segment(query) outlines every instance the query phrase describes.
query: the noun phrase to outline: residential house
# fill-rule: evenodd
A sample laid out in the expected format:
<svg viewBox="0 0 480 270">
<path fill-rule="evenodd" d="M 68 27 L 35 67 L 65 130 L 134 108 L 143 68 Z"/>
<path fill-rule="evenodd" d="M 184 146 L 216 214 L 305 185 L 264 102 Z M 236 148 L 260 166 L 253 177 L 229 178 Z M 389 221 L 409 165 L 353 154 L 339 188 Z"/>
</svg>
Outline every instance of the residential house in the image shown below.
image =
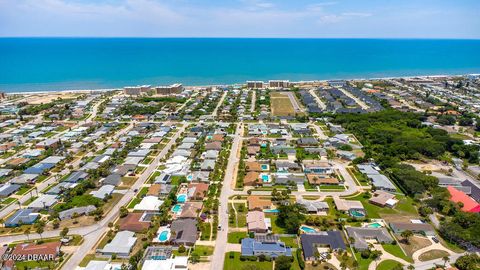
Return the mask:
<svg viewBox="0 0 480 270">
<path fill-rule="evenodd" d="M 197 239 L 197 220 L 194 218 L 186 218 L 184 219 L 178 219 L 173 221 L 170 228 L 172 235 L 171 241 L 176 245 L 193 246 Z"/>
<path fill-rule="evenodd" d="M 302 246 L 304 258 L 307 261 L 313 261 L 317 260 L 318 248 L 327 248 L 335 251 L 342 250 L 346 250 L 346 246 L 343 239 L 342 235 L 340 231 L 322 231 L 322 232 L 303 234 L 300 235 L 301 246 Z"/>
<path fill-rule="evenodd" d="M 302 199 L 298 199 L 297 202 L 299 204 L 305 207 L 305 208 L 309 214 L 323 214 L 329 211 L 329 207 L 328 203 L 320 201 L 314 201 Z"/>
<path fill-rule="evenodd" d="M 412 220 L 409 222 L 393 222 L 389 223 L 390 226 L 393 232 L 397 234 L 401 234 L 404 231 L 408 230 L 413 232 L 413 233 L 425 235 L 429 236 L 433 236 L 437 233 L 435 233 L 435 229 L 429 224 L 428 223 L 424 223 L 418 220 Z"/>
<path fill-rule="evenodd" d="M 122 231 L 143 232 L 147 230 L 150 226 L 150 221 L 144 221 L 143 218 L 145 214 L 144 212 L 135 212 L 133 213 L 128 213 L 126 217 L 120 218 L 119 223 L 119 230 Z"/>
<path fill-rule="evenodd" d="M 280 241 L 276 242 L 261 242 L 251 238 L 243 238 L 241 241 L 241 252 L 242 256 L 257 256 L 264 255 L 270 257 L 275 258 L 279 256 L 292 256 L 291 248 L 286 246 L 285 243 Z"/>
<path fill-rule="evenodd" d="M 4 226 L 7 227 L 16 227 L 22 225 L 28 225 L 32 224 L 36 221 L 40 214 L 36 212 L 34 212 L 34 209 L 30 209 L 26 208 L 28 209 L 19 209 L 4 222 Z"/>
<path fill-rule="evenodd" d="M 128 257 L 131 251 L 137 240 L 134 232 L 128 231 L 119 231 L 115 236 L 110 243 L 108 243 L 102 248 L 104 249 L 97 250 L 104 255 L 110 256 L 114 254 L 119 257 Z"/>
<path fill-rule="evenodd" d="M 264 212 L 262 211 L 254 210 L 256 211 L 250 211 L 248 212 L 246 217 L 247 227 L 249 232 L 261 233 L 265 233 L 268 232 L 269 228 L 268 228 Z"/>
<path fill-rule="evenodd" d="M 388 207 L 392 208 L 393 207 L 399 202 L 396 198 L 395 200 L 395 195 L 384 191 L 378 190 L 377 190 L 369 200 L 369 202 L 375 205 L 382 207 Z"/>
<path fill-rule="evenodd" d="M 389 244 L 394 241 L 390 234 L 386 228 L 377 228 L 355 227 L 347 227 L 346 229 L 348 236 L 354 239 L 352 244 L 355 249 L 360 251 L 369 249 L 369 241 L 374 240 L 381 244 Z"/>
<path fill-rule="evenodd" d="M 248 209 L 251 211 L 255 210 L 259 210 L 261 211 L 266 209 L 270 209 L 272 208 L 272 204 L 271 200 L 261 196 L 248 196 L 247 199 L 248 205 Z"/>
</svg>

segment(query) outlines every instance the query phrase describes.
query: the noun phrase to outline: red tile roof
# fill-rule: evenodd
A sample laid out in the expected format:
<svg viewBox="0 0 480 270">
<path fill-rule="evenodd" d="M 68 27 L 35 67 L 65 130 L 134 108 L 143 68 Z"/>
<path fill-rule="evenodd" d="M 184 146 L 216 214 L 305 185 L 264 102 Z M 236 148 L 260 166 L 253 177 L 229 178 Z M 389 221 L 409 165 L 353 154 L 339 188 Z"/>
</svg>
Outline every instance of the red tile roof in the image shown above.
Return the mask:
<svg viewBox="0 0 480 270">
<path fill-rule="evenodd" d="M 463 192 L 458 190 L 452 186 L 448 186 L 447 188 L 451 195 L 451 196 L 450 200 L 456 203 L 462 202 L 461 203 L 463 204 L 462 211 L 466 212 L 479 213 L 480 213 L 480 204 L 470 197 Z"/>
</svg>

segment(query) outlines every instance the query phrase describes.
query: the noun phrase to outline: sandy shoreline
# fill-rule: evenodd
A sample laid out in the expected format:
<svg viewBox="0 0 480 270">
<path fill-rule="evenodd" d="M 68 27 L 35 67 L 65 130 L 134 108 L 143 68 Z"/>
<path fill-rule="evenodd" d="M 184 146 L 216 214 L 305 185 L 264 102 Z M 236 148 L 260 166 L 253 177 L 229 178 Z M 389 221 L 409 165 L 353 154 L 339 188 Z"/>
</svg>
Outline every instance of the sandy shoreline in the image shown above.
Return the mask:
<svg viewBox="0 0 480 270">
<path fill-rule="evenodd" d="M 452 77 L 464 76 L 469 75 L 480 75 L 478 74 L 447 74 L 441 75 L 438 74 L 434 75 L 427 75 L 405 76 L 379 77 L 363 78 L 341 79 L 337 78 L 333 79 L 313 80 L 297 81 L 290 81 L 296 83 L 308 83 L 325 82 L 335 80 L 370 80 L 401 79 L 424 78 Z M 39 94 L 70 93 L 75 94 L 82 93 L 99 92 L 114 91 L 118 91 L 123 90 L 123 87 L 119 88 L 109 88 L 87 89 L 59 90 L 49 90 L 33 91 L 17 92 L 13 92 L 3 91 L 7 94 L 12 95 L 32 95 Z M 197 88 L 206 87 L 220 87 L 224 86 L 231 85 L 245 84 L 245 82 L 236 82 L 238 83 L 226 84 L 220 84 L 198 85 L 185 85 L 185 87 L 199 87 Z M 283 80 L 289 80 L 287 79 L 280 79 Z M 124 86 L 128 88 L 128 85 Z"/>
</svg>

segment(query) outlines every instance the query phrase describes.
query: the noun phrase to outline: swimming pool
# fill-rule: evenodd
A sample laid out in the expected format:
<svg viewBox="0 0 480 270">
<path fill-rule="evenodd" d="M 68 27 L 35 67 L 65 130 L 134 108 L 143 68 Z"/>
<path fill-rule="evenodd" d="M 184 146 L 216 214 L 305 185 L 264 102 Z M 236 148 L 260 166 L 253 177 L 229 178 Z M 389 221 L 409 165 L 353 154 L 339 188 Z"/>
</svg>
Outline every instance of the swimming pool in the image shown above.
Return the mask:
<svg viewBox="0 0 480 270">
<path fill-rule="evenodd" d="M 191 174 L 187 176 L 187 180 L 190 181 L 194 180 L 193 179 L 193 175 Z"/>
<path fill-rule="evenodd" d="M 371 228 L 379 228 L 384 227 L 379 223 L 371 223 L 373 224 L 369 224 L 368 227 Z"/>
<path fill-rule="evenodd" d="M 269 169 L 269 165 L 267 164 L 262 164 L 261 166 L 261 170 L 266 171 Z"/>
<path fill-rule="evenodd" d="M 350 215 L 354 217 L 365 217 L 365 214 L 359 211 L 353 210 L 351 212 L 350 210 Z"/>
<path fill-rule="evenodd" d="M 266 213 L 279 213 L 279 210 L 277 209 L 264 209 L 263 212 Z"/>
<path fill-rule="evenodd" d="M 172 207 L 172 212 L 178 215 L 179 214 L 182 212 L 182 206 L 179 204 L 177 204 Z"/>
<path fill-rule="evenodd" d="M 310 227 L 306 226 L 301 226 L 300 229 L 301 230 L 307 233 L 312 233 L 316 232 L 316 230 Z"/>
<path fill-rule="evenodd" d="M 160 242 L 164 242 L 168 241 L 170 236 L 170 232 L 167 230 L 162 231 L 159 235 L 158 238 L 158 239 Z"/>
<path fill-rule="evenodd" d="M 177 202 L 180 203 L 185 203 L 187 199 L 187 194 L 178 194 L 177 197 Z"/>
<path fill-rule="evenodd" d="M 262 182 L 267 183 L 271 182 L 270 181 L 270 176 L 267 174 L 261 174 L 261 176 L 260 176 L 262 180 Z"/>
</svg>

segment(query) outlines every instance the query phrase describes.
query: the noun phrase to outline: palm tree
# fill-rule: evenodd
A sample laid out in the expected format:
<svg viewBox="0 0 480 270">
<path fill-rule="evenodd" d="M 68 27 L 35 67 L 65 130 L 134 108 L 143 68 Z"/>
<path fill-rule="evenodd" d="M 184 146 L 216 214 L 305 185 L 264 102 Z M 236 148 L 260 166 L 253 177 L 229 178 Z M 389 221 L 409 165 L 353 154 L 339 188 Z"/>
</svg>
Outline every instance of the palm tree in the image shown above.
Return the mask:
<svg viewBox="0 0 480 270">
<path fill-rule="evenodd" d="M 413 232 L 409 230 L 406 230 L 402 232 L 401 235 L 405 240 L 407 244 L 411 243 L 409 241 L 412 236 L 413 236 Z"/>
<path fill-rule="evenodd" d="M 450 258 L 448 256 L 443 256 L 445 257 L 442 257 L 443 262 L 444 260 L 444 268 L 446 264 L 446 263 L 450 261 Z"/>
<path fill-rule="evenodd" d="M 29 241 L 29 237 L 30 229 L 28 226 L 27 229 L 26 227 L 23 233 L 26 235 L 28 241 Z"/>
</svg>

